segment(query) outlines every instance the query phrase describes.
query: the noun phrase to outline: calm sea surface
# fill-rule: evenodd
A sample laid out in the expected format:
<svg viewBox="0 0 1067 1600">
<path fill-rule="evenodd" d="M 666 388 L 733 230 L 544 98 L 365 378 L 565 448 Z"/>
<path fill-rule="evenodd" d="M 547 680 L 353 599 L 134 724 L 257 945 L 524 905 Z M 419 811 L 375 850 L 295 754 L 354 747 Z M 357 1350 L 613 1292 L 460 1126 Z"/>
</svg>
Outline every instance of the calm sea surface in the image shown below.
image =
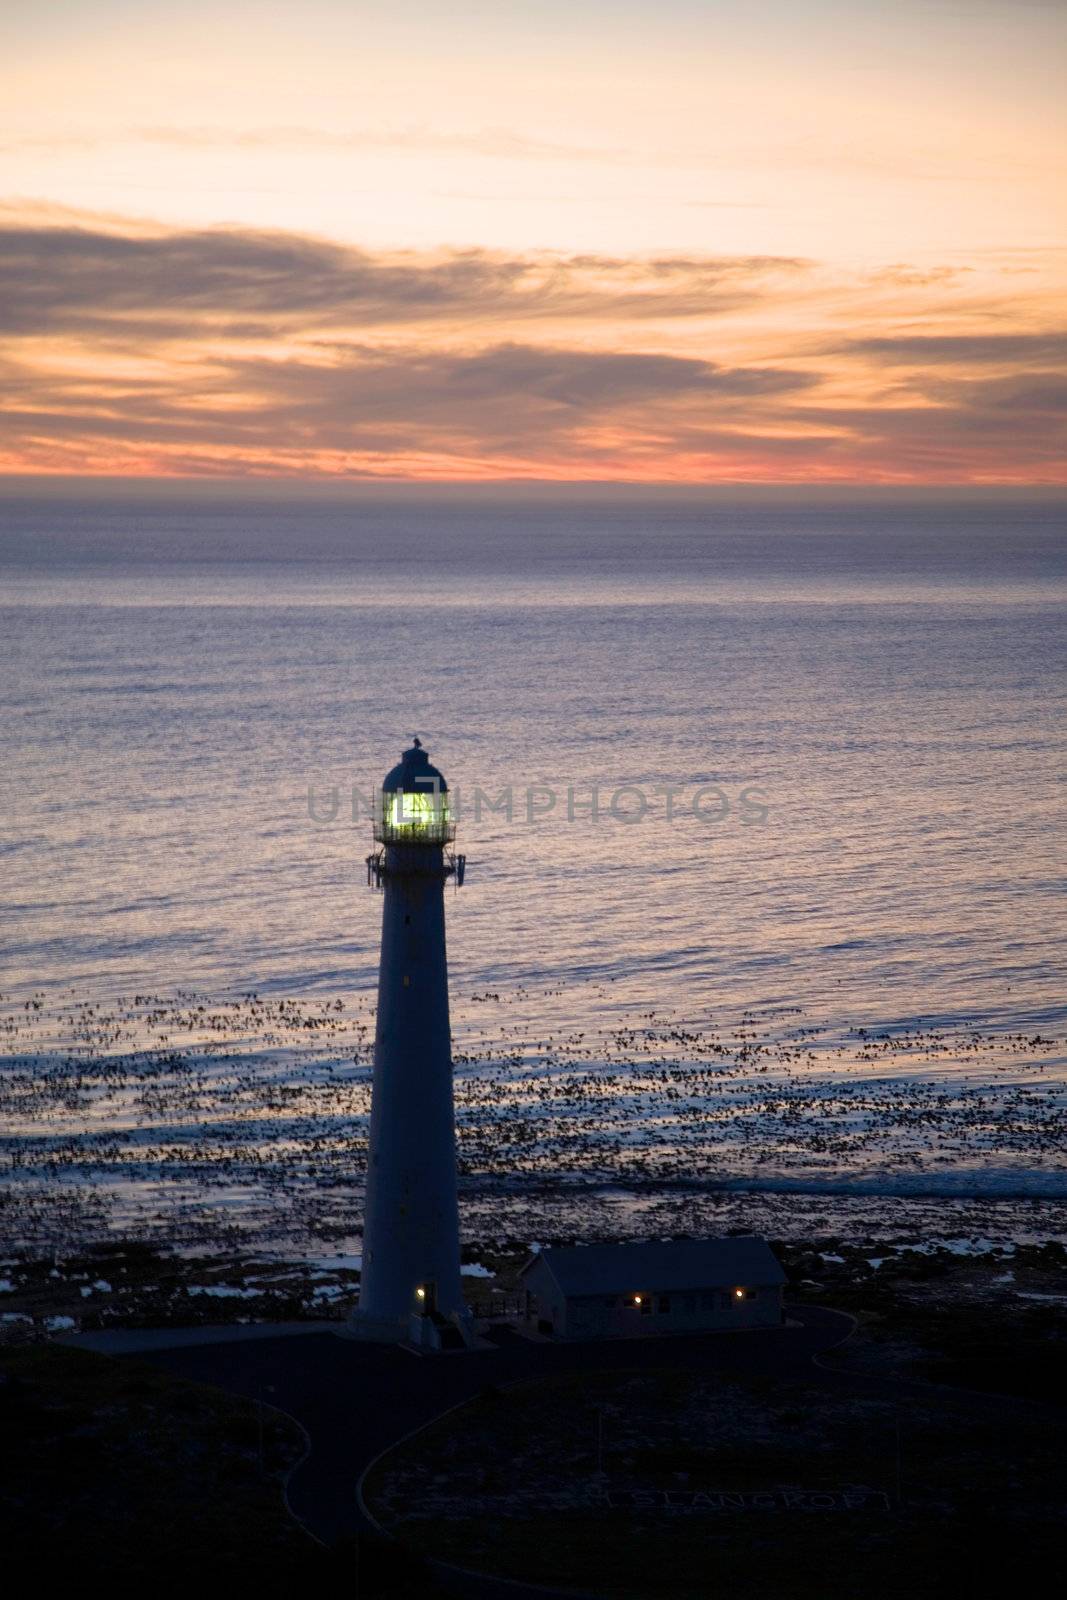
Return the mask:
<svg viewBox="0 0 1067 1600">
<path fill-rule="evenodd" d="M 699 1211 L 709 1188 L 747 1187 L 742 1226 L 826 1227 L 791 1201 L 765 1217 L 751 1195 L 779 1190 L 975 1196 L 1064 1194 L 1064 822 L 1066 549 L 1059 512 L 1048 504 L 659 505 L 647 499 L 609 504 L 160 502 L 5 502 L 0 550 L 0 875 L 3 903 L 0 1086 L 17 1235 L 45 1247 L 115 1226 L 217 1245 L 239 1214 L 247 1238 L 358 1243 L 381 898 L 365 882 L 370 823 L 353 812 L 417 732 L 458 793 L 468 881 L 448 902 L 465 1225 L 471 1236 L 722 1228 L 725 1214 Z M 691 1180 L 704 1189 L 638 1218 L 627 1198 Z M 581 1184 L 549 1214 L 539 1197 L 555 1179 Z"/>
<path fill-rule="evenodd" d="M 416 731 L 461 795 L 468 884 L 449 904 L 455 991 L 598 979 L 573 993 L 572 1016 L 646 1003 L 683 1021 L 753 1007 L 800 1007 L 824 1021 L 898 1024 L 912 1018 L 1048 1027 L 1063 1020 L 1066 549 L 1060 513 L 1052 506 L 600 507 L 44 504 L 3 505 L 0 707 L 5 992 L 60 985 L 105 997 L 137 987 L 344 993 L 372 983 L 380 904 L 364 884 L 368 823 L 352 819 L 352 789 L 370 790 Z M 511 788 L 514 820 L 488 806 Z"/>
</svg>

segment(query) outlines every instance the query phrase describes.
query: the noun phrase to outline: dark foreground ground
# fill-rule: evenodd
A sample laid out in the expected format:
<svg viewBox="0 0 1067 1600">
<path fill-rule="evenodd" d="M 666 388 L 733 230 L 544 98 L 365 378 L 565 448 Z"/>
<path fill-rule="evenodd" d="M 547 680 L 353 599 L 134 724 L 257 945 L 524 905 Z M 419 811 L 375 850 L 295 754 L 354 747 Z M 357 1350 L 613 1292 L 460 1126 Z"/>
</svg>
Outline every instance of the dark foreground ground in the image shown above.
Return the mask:
<svg viewBox="0 0 1067 1600">
<path fill-rule="evenodd" d="M 37 1577 L 106 1577 L 110 1587 L 187 1593 L 190 1581 L 238 1576 L 273 1594 L 324 1581 L 343 1594 L 520 1596 L 485 1577 L 448 1575 L 436 1559 L 601 1596 L 697 1599 L 735 1592 L 792 1600 L 998 1593 L 1063 1545 L 1062 1378 L 1067 1347 L 1062 1252 L 1037 1250 L 987 1262 L 910 1252 L 864 1268 L 848 1248 L 825 1240 L 790 1253 L 792 1328 L 762 1332 L 554 1347 L 505 1336 L 494 1350 L 433 1359 L 343 1341 L 327 1326 L 295 1336 L 232 1340 L 201 1330 L 205 1342 L 118 1358 L 29 1342 L 0 1350 L 0 1422 L 6 1447 L 2 1548 L 31 1555 Z M 366 1505 L 401 1541 L 383 1545 L 355 1496 L 366 1467 Z M 830 1494 L 832 1503 L 796 1502 L 794 1491 Z M 764 1496 L 754 1504 L 715 1500 L 722 1493 Z M 12 1336 L 30 1337 L 28 1324 L 10 1323 Z"/>
<path fill-rule="evenodd" d="M 712 1593 L 754 1592 L 816 1600 L 829 1595 L 949 1594 L 965 1574 L 985 1582 L 989 1528 L 996 1527 L 1000 1545 L 1048 1562 L 1057 1558 L 1063 1535 L 1059 1439 L 1039 1414 L 1014 1415 L 933 1393 L 881 1395 L 859 1388 L 681 1368 L 556 1377 L 488 1393 L 387 1455 L 368 1476 L 363 1493 L 373 1512 L 411 1548 L 484 1570 L 638 1600 L 695 1600 Z"/>
<path fill-rule="evenodd" d="M 2 1545 L 6 1565 L 21 1562 L 45 1586 L 59 1579 L 110 1575 L 111 1581 L 157 1583 L 191 1567 L 191 1551 L 221 1579 L 235 1579 L 242 1573 L 298 1580 L 320 1552 L 285 1510 L 281 1483 L 306 1449 L 302 1432 L 291 1419 L 241 1401 L 217 1389 L 185 1382 L 141 1364 L 48 1345 L 5 1350 L 0 1361 L 0 1414 L 3 1437 Z"/>
</svg>

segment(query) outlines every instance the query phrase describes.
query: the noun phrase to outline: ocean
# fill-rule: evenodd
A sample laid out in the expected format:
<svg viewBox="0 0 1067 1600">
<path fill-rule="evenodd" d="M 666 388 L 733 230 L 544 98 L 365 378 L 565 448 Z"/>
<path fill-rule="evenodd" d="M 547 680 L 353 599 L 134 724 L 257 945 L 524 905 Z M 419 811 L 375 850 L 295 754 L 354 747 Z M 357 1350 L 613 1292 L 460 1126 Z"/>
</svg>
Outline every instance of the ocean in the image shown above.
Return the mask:
<svg viewBox="0 0 1067 1600">
<path fill-rule="evenodd" d="M 655 1180 L 926 1192 L 1062 1194 L 1065 675 L 1067 553 L 1061 505 L 1018 496 L 826 498 L 356 493 L 348 500 L 174 493 L 7 498 L 0 507 L 0 704 L 5 1072 L 18 1089 L 5 1103 L 16 1187 L 88 1192 L 194 1196 L 217 1127 L 254 1121 L 288 1205 L 294 1193 L 275 1156 L 299 1146 L 309 1186 L 326 1182 L 309 1153 L 318 1137 L 335 1186 L 361 1150 L 381 899 L 366 882 L 367 796 L 416 733 L 457 794 L 466 883 L 447 900 L 459 1095 L 471 1131 L 468 1188 L 565 1177 L 634 1190 L 633 1150 Z M 318 1099 L 267 1130 L 261 1084 L 293 1090 L 329 1071 Z M 158 1014 L 170 1006 L 167 1044 L 196 1060 L 196 1093 L 167 1098 Z M 813 1134 L 842 1083 L 866 1095 L 841 1111 L 841 1142 L 821 1159 L 797 1119 Z M 357 1035 L 268 1024 L 284 1000 L 310 1016 L 361 1018 Z M 545 1084 L 572 1081 L 573 1121 L 540 1140 Z M 236 1059 L 259 1064 L 247 1105 L 231 1092 Z M 729 1133 L 704 1113 L 724 1095 L 729 1070 Z M 767 1083 L 785 1074 L 794 1105 L 768 1101 Z M 196 1028 L 216 1007 L 226 1050 Z M 874 1138 L 873 1082 L 891 1108 Z M 676 1069 L 689 1123 L 667 1102 Z M 152 1059 L 164 1112 L 144 1099 Z M 258 1167 L 244 1197 L 271 1188 Z M 934 1122 L 915 1124 L 916 1094 Z"/>
</svg>

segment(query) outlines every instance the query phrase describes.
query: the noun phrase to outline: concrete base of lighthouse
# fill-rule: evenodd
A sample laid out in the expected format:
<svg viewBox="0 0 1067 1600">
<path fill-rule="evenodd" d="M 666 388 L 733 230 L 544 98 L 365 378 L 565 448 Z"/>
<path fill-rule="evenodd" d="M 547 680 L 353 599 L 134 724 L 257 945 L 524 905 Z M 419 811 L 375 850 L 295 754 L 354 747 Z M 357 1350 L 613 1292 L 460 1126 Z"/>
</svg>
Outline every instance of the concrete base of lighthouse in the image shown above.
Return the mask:
<svg viewBox="0 0 1067 1600">
<path fill-rule="evenodd" d="M 343 1328 L 337 1331 L 344 1337 L 372 1343 L 404 1343 L 408 1337 L 408 1319 L 404 1320 L 376 1317 L 368 1313 L 361 1313 L 357 1306 L 348 1316 Z"/>
<path fill-rule="evenodd" d="M 462 1348 L 471 1349 L 480 1347 L 472 1315 L 468 1312 L 454 1314 L 448 1318 L 413 1313 L 406 1319 L 389 1319 L 360 1312 L 358 1306 L 350 1315 L 341 1333 L 343 1337 L 365 1342 L 384 1344 L 401 1344 L 428 1352 Z"/>
</svg>

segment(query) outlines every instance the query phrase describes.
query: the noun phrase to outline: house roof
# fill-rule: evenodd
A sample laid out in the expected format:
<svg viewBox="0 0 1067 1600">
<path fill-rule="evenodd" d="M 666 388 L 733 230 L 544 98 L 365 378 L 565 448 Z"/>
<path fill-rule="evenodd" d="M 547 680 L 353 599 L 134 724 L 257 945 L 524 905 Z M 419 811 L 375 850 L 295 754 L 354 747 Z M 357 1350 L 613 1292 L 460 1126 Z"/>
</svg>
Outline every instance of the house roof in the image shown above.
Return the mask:
<svg viewBox="0 0 1067 1600">
<path fill-rule="evenodd" d="M 607 1294 L 640 1291 L 684 1291 L 710 1286 L 757 1284 L 776 1285 L 785 1282 L 785 1273 L 764 1239 L 752 1236 L 669 1242 L 634 1243 L 546 1248 L 524 1265 L 523 1274 L 543 1262 L 565 1295 Z"/>
</svg>

